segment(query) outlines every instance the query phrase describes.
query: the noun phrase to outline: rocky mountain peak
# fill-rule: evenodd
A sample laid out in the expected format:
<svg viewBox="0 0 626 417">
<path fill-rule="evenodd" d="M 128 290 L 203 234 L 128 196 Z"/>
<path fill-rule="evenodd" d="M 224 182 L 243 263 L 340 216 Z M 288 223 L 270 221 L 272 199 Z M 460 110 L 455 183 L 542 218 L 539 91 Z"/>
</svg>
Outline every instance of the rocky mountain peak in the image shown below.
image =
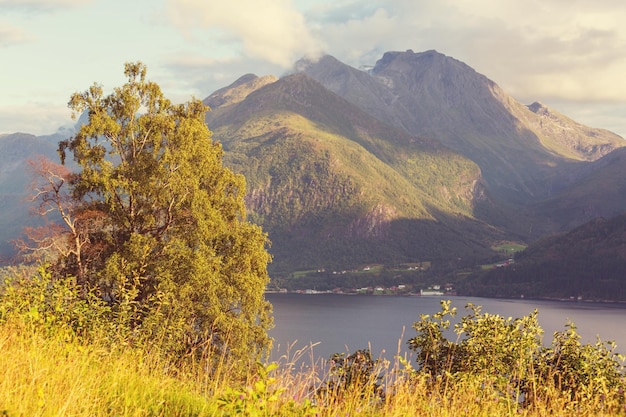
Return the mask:
<svg viewBox="0 0 626 417">
<path fill-rule="evenodd" d="M 304 71 L 326 87 L 384 122 L 403 129 L 414 136 L 432 138 L 478 163 L 492 192 L 507 199 L 522 203 L 545 197 L 547 193 L 545 178 L 558 166 L 581 160 L 595 160 L 623 144 L 623 140 L 610 132 L 585 127 L 561 115 L 538 102 L 525 106 L 503 91 L 496 83 L 464 63 L 434 50 L 417 53 L 411 50 L 386 52 L 369 72 L 359 71 L 341 63 L 328 67 L 324 61 L 308 67 Z"/>
<path fill-rule="evenodd" d="M 299 60 L 294 64 L 294 72 L 305 72 L 309 69 L 316 66 L 329 67 L 343 67 L 346 65 L 334 57 L 330 55 L 324 55 L 317 58 L 310 58 L 306 57 Z"/>
<path fill-rule="evenodd" d="M 260 77 L 254 74 L 245 74 L 228 86 L 218 90 L 203 100 L 203 103 L 214 109 L 234 104 L 243 101 L 251 92 L 255 91 L 264 86 L 272 83 L 278 80 L 278 78 L 272 75 L 268 75 Z"/>
<path fill-rule="evenodd" d="M 380 70 L 395 62 L 400 61 L 406 62 L 418 59 L 427 59 L 432 61 L 445 59 L 449 58 L 446 55 L 442 54 L 435 50 L 430 50 L 418 53 L 415 53 L 413 50 L 409 49 L 405 51 L 389 51 L 384 53 L 381 59 L 377 61 L 373 71 Z"/>
<path fill-rule="evenodd" d="M 372 69 L 371 74 L 378 77 L 394 77 L 414 82 L 421 81 L 437 84 L 446 84 L 458 88 L 462 84 L 472 79 L 481 83 L 495 84 L 462 62 L 433 50 L 418 53 L 408 50 L 403 52 L 394 51 L 385 53 Z"/>
<path fill-rule="evenodd" d="M 531 104 L 527 106 L 529 110 L 536 114 L 541 115 L 546 115 L 546 116 L 550 114 L 550 111 L 547 106 L 546 107 L 543 103 L 536 101 Z"/>
</svg>

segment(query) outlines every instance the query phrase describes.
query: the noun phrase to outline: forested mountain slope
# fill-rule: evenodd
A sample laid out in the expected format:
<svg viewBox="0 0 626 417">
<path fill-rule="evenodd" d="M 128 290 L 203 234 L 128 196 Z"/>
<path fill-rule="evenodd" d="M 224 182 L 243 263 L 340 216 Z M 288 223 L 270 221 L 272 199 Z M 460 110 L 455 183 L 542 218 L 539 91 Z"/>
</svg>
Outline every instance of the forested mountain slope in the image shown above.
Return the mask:
<svg viewBox="0 0 626 417">
<path fill-rule="evenodd" d="M 462 284 L 463 294 L 474 295 L 504 297 L 551 298 L 626 301 L 626 223 L 626 213 L 609 219 L 597 218 L 564 234 L 547 237 L 532 244 L 524 251 L 516 255 L 514 263 L 508 266 L 496 268 L 485 273 L 475 275 Z"/>
<path fill-rule="evenodd" d="M 248 214 L 269 233 L 274 257 L 273 271 L 289 273 L 296 270 L 328 268 L 343 269 L 371 263 L 391 264 L 425 261 L 451 265 L 471 265 L 493 256 L 492 245 L 504 241 L 530 242 L 552 233 L 566 231 L 599 216 L 609 217 L 626 211 L 625 140 L 609 131 L 584 126 L 537 102 L 526 106 L 506 94 L 497 84 L 460 61 L 434 51 L 421 52 L 386 52 L 370 70 L 357 70 L 328 55 L 315 61 L 298 61 L 291 75 L 281 77 L 247 74 L 203 100 L 211 109 L 205 120 L 225 151 L 225 164 L 246 177 Z M 19 134 L 0 136 L 0 193 L 2 208 L 2 254 L 11 255 L 9 240 L 14 239 L 29 219 L 27 208 L 20 203 L 29 183 L 25 160 L 41 152 L 58 161 L 54 151 L 59 138 Z"/>
<path fill-rule="evenodd" d="M 248 181 L 248 198 L 251 215 L 269 231 L 278 264 L 286 257 L 299 256 L 297 264 L 307 268 L 321 268 L 332 265 L 356 265 L 369 262 L 402 262 L 448 258 L 474 259 L 490 255 L 489 242 L 504 233 L 475 218 L 476 206 L 491 204 L 482 184 L 480 169 L 472 162 L 431 139 L 416 137 L 379 121 L 303 74 L 296 74 L 256 89 L 240 102 L 216 107 L 207 114 L 207 122 L 226 151 L 226 163 L 245 175 Z M 233 87 L 241 88 L 240 80 Z"/>
</svg>

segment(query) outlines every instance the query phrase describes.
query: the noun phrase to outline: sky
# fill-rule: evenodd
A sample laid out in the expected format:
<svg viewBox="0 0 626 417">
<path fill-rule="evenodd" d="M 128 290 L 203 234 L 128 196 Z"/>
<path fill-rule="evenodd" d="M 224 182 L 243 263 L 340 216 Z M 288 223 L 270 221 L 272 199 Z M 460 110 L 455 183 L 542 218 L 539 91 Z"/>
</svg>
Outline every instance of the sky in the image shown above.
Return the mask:
<svg viewBox="0 0 626 417">
<path fill-rule="evenodd" d="M 424 51 L 433 49 L 464 62 L 500 85 L 505 91 L 524 104 L 539 101 L 583 124 L 609 129 L 626 138 L 626 2 L 621 0 L 221 0 L 0 0 L 0 133 L 24 132 L 38 135 L 49 134 L 73 123 L 67 103 L 71 95 L 98 83 L 108 92 L 125 82 L 123 71 L 124 63 L 140 61 L 147 65 L 149 79 L 158 83 L 168 98 L 182 103 L 193 97 L 202 99 L 247 73 L 282 76 L 287 73 L 298 59 L 329 54 L 356 68 L 374 64 L 387 51 Z"/>
</svg>

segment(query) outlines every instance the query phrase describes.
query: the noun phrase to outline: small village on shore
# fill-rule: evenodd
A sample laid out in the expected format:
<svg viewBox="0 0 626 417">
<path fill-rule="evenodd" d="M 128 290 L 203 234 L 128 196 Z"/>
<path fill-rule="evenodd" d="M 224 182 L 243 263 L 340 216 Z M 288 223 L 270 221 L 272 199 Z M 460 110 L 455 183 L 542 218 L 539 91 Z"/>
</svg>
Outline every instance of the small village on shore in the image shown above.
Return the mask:
<svg viewBox="0 0 626 417">
<path fill-rule="evenodd" d="M 291 291 L 284 288 L 276 290 L 269 290 L 265 293 L 280 293 L 303 294 L 308 294 L 312 295 L 317 294 L 357 295 L 392 296 L 441 296 L 446 295 L 455 296 L 456 292 L 453 285 L 448 283 L 442 286 L 437 284 L 423 288 L 415 288 L 411 285 L 402 284 L 388 287 L 380 286 L 373 286 L 358 288 L 336 288 L 332 290 L 301 289 Z"/>
</svg>

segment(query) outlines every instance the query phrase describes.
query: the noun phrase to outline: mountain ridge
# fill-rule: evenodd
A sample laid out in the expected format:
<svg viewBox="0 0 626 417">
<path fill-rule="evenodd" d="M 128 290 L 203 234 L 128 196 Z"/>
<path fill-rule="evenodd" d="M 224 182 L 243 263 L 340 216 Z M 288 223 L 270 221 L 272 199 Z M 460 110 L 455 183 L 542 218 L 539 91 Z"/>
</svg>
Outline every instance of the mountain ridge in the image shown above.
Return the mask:
<svg viewBox="0 0 626 417">
<path fill-rule="evenodd" d="M 495 83 L 462 62 L 433 51 L 419 53 L 409 52 L 386 52 L 370 71 L 371 78 L 379 80 L 378 85 L 364 81 L 364 75 L 356 75 L 357 70 L 345 65 L 340 69 L 337 64 L 329 71 L 325 71 L 326 57 L 315 63 L 300 63 L 297 67 L 349 101 L 363 108 L 377 118 L 417 136 L 435 138 L 450 148 L 475 161 L 481 168 L 486 181 L 491 184 L 492 192 L 506 199 L 524 203 L 529 200 L 538 200 L 546 196 L 543 180 L 546 175 L 554 176 L 552 166 L 565 164 L 575 156 L 578 160 L 583 159 L 570 149 L 565 152 L 563 146 L 540 132 L 536 132 L 526 121 L 538 117 L 529 108 L 510 97 Z M 625 143 L 619 136 L 610 133 L 605 139 L 598 130 L 591 130 L 596 133 L 594 141 L 601 139 L 609 143 L 602 148 L 605 153 Z M 358 85 L 350 84 L 353 79 L 359 79 Z M 345 76 L 332 79 L 339 72 Z M 361 103 L 370 102 L 366 107 Z"/>
<path fill-rule="evenodd" d="M 529 242 L 553 232 L 568 230 L 588 220 L 589 213 L 604 215 L 626 210 L 626 202 L 618 196 L 623 182 L 621 155 L 625 140 L 607 131 L 584 126 L 537 102 L 525 106 L 506 94 L 497 84 L 460 61 L 432 50 L 420 53 L 390 51 L 368 71 L 357 70 L 328 55 L 314 61 L 297 61 L 291 74 L 281 77 L 246 74 L 202 100 L 211 108 L 206 118 L 215 140 L 223 145 L 225 164 L 246 177 L 248 186 L 246 199 L 250 218 L 265 228 L 273 242 L 274 273 L 286 275 L 298 270 L 353 267 L 374 262 L 385 264 L 428 261 L 449 266 L 470 265 L 497 255 L 492 246 L 505 241 Z M 606 202 L 588 213 L 567 207 L 588 207 L 591 198 Z"/>
<path fill-rule="evenodd" d="M 272 240 L 282 240 L 271 233 L 281 226 L 285 229 L 286 219 L 297 210 L 293 208 L 274 219 L 275 211 L 263 207 L 276 207 L 281 193 L 295 193 L 303 197 L 293 197 L 291 202 L 314 211 L 316 217 L 331 219 L 334 208 L 329 206 L 308 207 L 320 196 L 313 191 L 320 178 L 347 181 L 355 199 L 354 213 L 344 218 L 343 226 L 329 220 L 330 227 L 320 226 L 319 221 L 299 231 L 287 227 L 281 236 L 291 233 L 313 239 L 317 235 L 324 243 L 331 239 L 362 239 L 365 246 L 380 245 L 380 239 L 389 239 L 393 223 L 404 218 L 433 222 L 411 227 L 431 228 L 445 217 L 429 207 L 437 206 L 435 193 L 449 193 L 449 203 L 445 210 L 471 219 L 473 198 L 480 181 L 480 171 L 476 165 L 433 140 L 417 138 L 379 121 L 323 87 L 305 74 L 293 74 L 256 90 L 240 103 L 217 109 L 207 114 L 207 123 L 212 126 L 214 138 L 222 143 L 226 151 L 225 162 L 244 174 L 249 182 L 249 207 L 264 220 Z M 432 164 L 446 165 L 448 170 L 456 172 L 455 181 L 444 184 L 435 171 L 422 170 L 420 178 L 410 178 L 416 162 L 426 159 Z M 292 186 L 300 172 L 316 169 L 320 171 L 298 187 Z M 260 155 L 261 144 L 274 150 Z M 289 187 L 277 189 L 289 177 Z M 270 173 L 279 169 L 285 171 L 280 176 Z M 333 191 L 326 190 L 324 195 L 333 198 Z M 374 259 L 361 257 L 361 263 Z M 298 169 L 293 169 L 290 164 L 298 164 Z M 483 245 L 484 256 L 489 250 Z M 378 185 L 372 190 L 371 183 Z"/>
</svg>

